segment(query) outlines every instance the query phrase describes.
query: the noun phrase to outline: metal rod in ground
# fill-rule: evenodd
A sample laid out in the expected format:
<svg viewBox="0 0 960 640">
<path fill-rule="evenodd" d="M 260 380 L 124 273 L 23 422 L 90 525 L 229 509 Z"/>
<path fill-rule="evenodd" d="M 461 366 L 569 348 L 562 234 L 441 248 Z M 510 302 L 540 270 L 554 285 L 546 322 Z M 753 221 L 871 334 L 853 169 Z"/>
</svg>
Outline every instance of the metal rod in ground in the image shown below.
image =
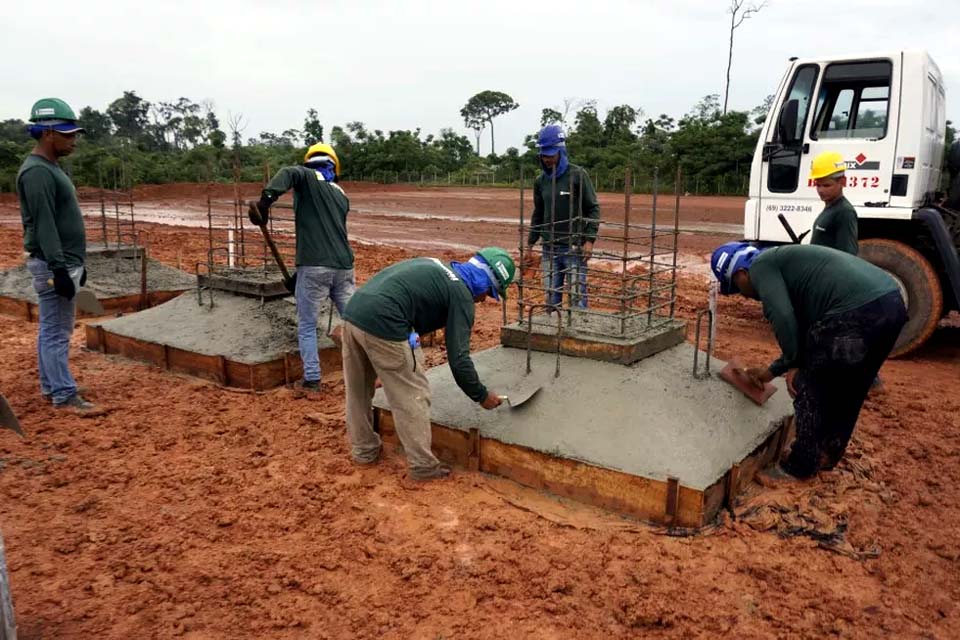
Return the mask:
<svg viewBox="0 0 960 640">
<path fill-rule="evenodd" d="M 564 308 L 564 298 L 566 299 L 567 327 L 571 326 L 573 308 L 576 298 L 573 288 L 573 274 L 578 272 L 579 268 L 575 264 L 571 269 L 571 263 L 568 258 L 562 271 L 564 284 L 561 293 L 561 308 Z M 573 170 L 568 172 L 568 195 L 569 195 L 567 240 L 568 244 L 567 252 L 576 256 L 574 245 L 576 238 L 571 236 L 575 223 L 579 218 L 579 214 L 575 218 L 574 211 L 574 191 Z M 559 159 L 557 164 L 554 168 L 554 173 L 559 165 Z M 556 210 L 553 215 L 556 220 Z"/>
<path fill-rule="evenodd" d="M 147 240 L 144 244 L 141 254 L 141 284 L 140 311 L 149 307 L 147 274 L 148 268 L 148 251 L 147 247 L 149 240 Z"/>
<path fill-rule="evenodd" d="M 653 281 L 655 265 L 655 241 L 656 231 L 657 201 L 659 182 L 658 168 L 656 166 L 654 170 L 652 194 L 652 207 L 650 231 L 649 283 L 648 308 L 648 316 L 647 321 L 648 325 L 652 322 L 653 308 Z"/>
<path fill-rule="evenodd" d="M 117 239 L 117 246 L 118 250 L 115 254 L 115 272 L 119 272 L 119 249 L 121 245 L 121 237 L 122 239 L 119 207 L 116 192 L 114 192 L 113 200 L 115 212 L 115 216 Z"/>
<path fill-rule="evenodd" d="M 207 191 L 207 206 L 208 228 L 208 275 L 212 275 L 213 247 L 213 230 L 212 207 L 210 185 L 208 182 Z"/>
<path fill-rule="evenodd" d="M 674 218 L 673 241 L 672 269 L 671 278 L 671 287 L 676 288 L 676 280 L 679 228 L 679 222 L 680 200 L 681 195 L 680 188 L 682 173 L 678 162 L 675 180 L 675 199 Z M 675 318 L 675 312 L 676 296 L 672 294 L 669 314 L 670 318 Z"/>
<path fill-rule="evenodd" d="M 103 239 L 105 248 L 109 248 L 107 220 L 105 208 L 105 197 L 104 190 L 101 183 L 100 192 L 101 226 L 102 227 Z"/>
<path fill-rule="evenodd" d="M 632 171 L 631 167 L 626 167 L 624 174 L 624 215 L 623 238 L 621 285 L 621 303 L 620 336 L 626 335 L 626 290 L 629 249 L 629 233 L 632 185 Z"/>
<path fill-rule="evenodd" d="M 520 173 L 519 190 L 520 194 L 519 215 L 519 257 L 521 270 L 517 285 L 518 291 L 517 301 L 518 307 L 518 322 L 522 320 L 523 313 L 524 293 L 523 289 L 524 281 L 525 265 L 524 244 L 525 240 L 524 217 L 524 199 L 525 198 L 523 164 L 521 162 L 520 169 Z"/>
</svg>

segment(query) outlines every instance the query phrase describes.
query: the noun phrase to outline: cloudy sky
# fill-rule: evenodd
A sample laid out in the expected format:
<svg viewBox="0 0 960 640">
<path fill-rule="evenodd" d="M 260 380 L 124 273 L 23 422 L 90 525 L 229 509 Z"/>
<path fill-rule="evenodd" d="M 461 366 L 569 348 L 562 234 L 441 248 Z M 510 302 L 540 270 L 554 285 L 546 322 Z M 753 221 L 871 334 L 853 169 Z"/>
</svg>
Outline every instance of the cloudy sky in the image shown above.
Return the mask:
<svg viewBox="0 0 960 640">
<path fill-rule="evenodd" d="M 0 49 L 0 73 L 5 81 L 0 97 L 0 118 L 25 118 L 34 99 L 50 95 L 64 98 L 77 109 L 88 104 L 100 110 L 128 89 L 151 101 L 212 100 L 224 123 L 228 112 L 241 113 L 248 123 L 243 137 L 301 127 L 306 108 L 316 108 L 326 128 L 358 119 L 372 129 L 421 128 L 426 134 L 448 126 L 468 135 L 458 111 L 475 92 L 490 88 L 510 94 L 522 107 L 495 121 L 498 151 L 521 144 L 525 133 L 537 129 L 541 108 L 561 106 L 565 98 L 596 98 L 602 117 L 607 107 L 627 103 L 649 114 L 683 115 L 703 95 L 723 92 L 729 22 L 729 0 L 617 1 L 432 1 L 325 0 L 113 2 L 19 2 L 15 13 L 7 12 Z M 790 56 L 817 57 L 926 47 L 943 71 L 948 93 L 947 117 L 960 122 L 960 23 L 955 12 L 956 1 L 853 0 L 822 6 L 796 0 L 769 0 L 767 7 L 736 31 L 730 102 L 733 109 L 750 109 L 775 89 Z M 487 130 L 482 149 L 486 154 L 490 143 Z"/>
</svg>

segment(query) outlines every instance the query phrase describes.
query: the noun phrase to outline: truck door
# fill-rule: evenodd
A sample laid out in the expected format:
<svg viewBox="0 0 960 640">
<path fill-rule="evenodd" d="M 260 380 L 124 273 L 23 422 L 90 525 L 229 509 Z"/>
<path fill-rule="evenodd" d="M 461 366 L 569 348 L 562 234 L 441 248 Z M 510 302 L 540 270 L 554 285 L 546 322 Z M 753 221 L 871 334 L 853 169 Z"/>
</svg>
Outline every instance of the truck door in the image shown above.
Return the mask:
<svg viewBox="0 0 960 640">
<path fill-rule="evenodd" d="M 898 102 L 890 98 L 899 92 L 899 60 L 871 60 L 834 62 L 824 65 L 822 70 L 813 65 L 804 65 L 820 71 L 815 103 L 807 107 L 804 101 L 813 71 L 801 76 L 804 67 L 798 68 L 791 93 L 782 107 L 783 117 L 790 122 L 790 100 L 798 100 L 797 126 L 802 136 L 798 144 L 788 145 L 771 159 L 760 216 L 760 237 L 764 239 L 789 241 L 777 217 L 782 212 L 798 235 L 810 229 L 823 206 L 808 175 L 811 159 L 823 151 L 840 151 L 846 162 L 847 185 L 844 194 L 856 208 L 883 207 L 888 204 L 896 150 Z M 784 135 L 780 126 L 775 134 Z"/>
</svg>

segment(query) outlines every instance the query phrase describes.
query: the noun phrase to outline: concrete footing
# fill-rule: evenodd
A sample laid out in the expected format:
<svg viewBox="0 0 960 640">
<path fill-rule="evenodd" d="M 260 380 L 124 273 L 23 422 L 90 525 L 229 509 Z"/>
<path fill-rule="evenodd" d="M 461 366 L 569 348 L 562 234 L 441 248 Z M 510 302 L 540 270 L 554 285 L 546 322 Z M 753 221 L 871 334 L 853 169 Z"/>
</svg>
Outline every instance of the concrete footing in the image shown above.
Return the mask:
<svg viewBox="0 0 960 640">
<path fill-rule="evenodd" d="M 530 377 L 545 384 L 540 392 L 521 407 L 485 411 L 458 390 L 448 367 L 437 367 L 426 373 L 431 383 L 434 448 L 438 456 L 452 463 L 506 477 L 528 486 L 649 521 L 675 526 L 700 527 L 709 523 L 757 471 L 779 455 L 792 405 L 783 388 L 760 408 L 715 376 L 697 380 L 692 374 L 694 347 L 682 343 L 627 367 L 578 357 L 560 356 L 560 377 L 554 377 L 555 355 L 532 353 L 532 372 L 526 376 L 526 351 L 502 346 L 473 355 L 480 378 L 495 394 L 510 395 L 510 388 L 529 384 Z M 379 391 L 375 399 L 378 427 L 387 442 L 394 438 L 393 422 L 385 396 Z M 713 360 L 717 370 L 725 363 Z"/>
</svg>

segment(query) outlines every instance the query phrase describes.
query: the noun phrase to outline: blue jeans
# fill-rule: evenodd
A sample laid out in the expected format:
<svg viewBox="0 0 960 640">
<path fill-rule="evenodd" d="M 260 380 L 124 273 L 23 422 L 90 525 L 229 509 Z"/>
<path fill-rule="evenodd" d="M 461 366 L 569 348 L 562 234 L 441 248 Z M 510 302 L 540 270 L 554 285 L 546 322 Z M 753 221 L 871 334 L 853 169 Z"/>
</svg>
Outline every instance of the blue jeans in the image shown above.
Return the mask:
<svg viewBox="0 0 960 640">
<path fill-rule="evenodd" d="M 50 397 L 55 404 L 61 404 L 69 400 L 77 391 L 77 385 L 69 369 L 69 347 L 75 321 L 75 301 L 59 296 L 48 282 L 54 277 L 46 262 L 40 259 L 31 257 L 27 262 L 27 267 L 33 278 L 33 286 L 39 299 L 38 364 L 41 392 L 45 397 Z M 69 270 L 75 286 L 79 290 L 79 280 L 82 273 L 82 266 Z"/>
<path fill-rule="evenodd" d="M 320 305 L 329 298 L 333 301 L 341 318 L 348 302 L 355 291 L 354 269 L 342 270 L 319 266 L 299 266 L 296 271 L 297 278 L 295 292 L 296 305 L 298 318 L 298 344 L 303 367 L 303 380 L 308 381 L 320 381 L 321 374 L 318 350 L 317 327 Z"/>
<path fill-rule="evenodd" d="M 554 307 L 560 307 L 562 301 L 565 279 L 569 286 L 570 292 L 570 307 L 587 308 L 587 295 L 586 268 L 579 249 L 559 246 L 552 246 L 544 245 L 542 249 L 541 264 L 541 269 L 546 296 L 546 303 Z"/>
</svg>

